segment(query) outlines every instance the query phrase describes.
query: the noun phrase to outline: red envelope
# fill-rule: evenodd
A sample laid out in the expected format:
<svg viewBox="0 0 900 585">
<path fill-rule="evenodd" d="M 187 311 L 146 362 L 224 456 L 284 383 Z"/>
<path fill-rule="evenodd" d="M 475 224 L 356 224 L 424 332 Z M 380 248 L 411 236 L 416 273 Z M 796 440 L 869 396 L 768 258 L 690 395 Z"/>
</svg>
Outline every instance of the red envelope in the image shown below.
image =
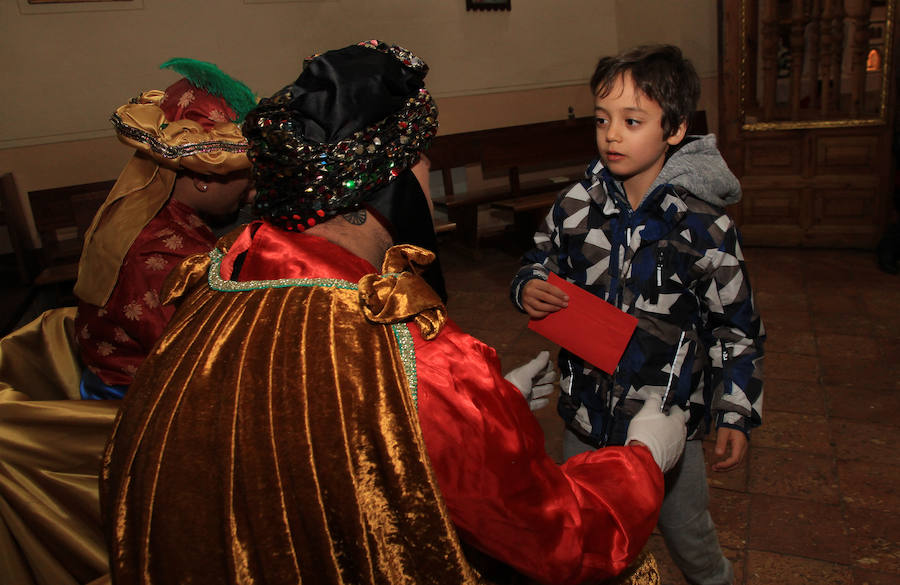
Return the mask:
<svg viewBox="0 0 900 585">
<path fill-rule="evenodd" d="M 528 327 L 550 340 L 606 372 L 613 373 L 625 349 L 638 322 L 637 318 L 614 307 L 602 299 L 559 277 L 551 272 L 548 281 L 568 294 L 569 302 L 567 307 L 539 319 L 530 319 Z"/>
</svg>

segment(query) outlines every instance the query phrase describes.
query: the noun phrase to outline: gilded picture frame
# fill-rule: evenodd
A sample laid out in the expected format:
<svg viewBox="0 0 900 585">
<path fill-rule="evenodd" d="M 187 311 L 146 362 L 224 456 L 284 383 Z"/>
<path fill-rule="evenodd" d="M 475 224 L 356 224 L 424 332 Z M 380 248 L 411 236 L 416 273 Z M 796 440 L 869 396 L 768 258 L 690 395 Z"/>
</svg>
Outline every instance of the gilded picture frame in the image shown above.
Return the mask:
<svg viewBox="0 0 900 585">
<path fill-rule="evenodd" d="M 470 11 L 474 10 L 478 11 L 495 10 L 511 10 L 511 0 L 466 0 L 466 10 Z"/>
</svg>

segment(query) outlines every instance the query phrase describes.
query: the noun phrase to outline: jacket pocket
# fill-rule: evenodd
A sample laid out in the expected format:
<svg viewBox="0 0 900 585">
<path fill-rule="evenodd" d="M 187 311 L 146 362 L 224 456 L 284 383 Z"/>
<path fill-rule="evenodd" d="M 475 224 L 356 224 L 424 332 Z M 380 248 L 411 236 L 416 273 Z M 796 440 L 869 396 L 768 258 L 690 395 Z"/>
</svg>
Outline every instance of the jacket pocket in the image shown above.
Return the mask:
<svg viewBox="0 0 900 585">
<path fill-rule="evenodd" d="M 679 255 L 677 249 L 665 240 L 660 240 L 652 249 L 648 250 L 641 260 L 642 265 L 639 270 L 631 269 L 634 279 L 630 285 L 634 291 L 638 294 L 637 307 L 650 313 L 663 314 L 667 313 L 671 304 L 663 299 L 663 295 L 682 294 L 684 287 L 678 275 Z"/>
<path fill-rule="evenodd" d="M 663 284 L 668 277 L 664 274 L 666 270 L 667 254 L 668 247 L 666 242 L 660 241 L 655 251 L 655 263 L 648 288 L 648 301 L 652 304 L 656 305 L 659 301 L 659 296 L 663 288 Z"/>
<path fill-rule="evenodd" d="M 732 393 L 732 385 L 729 362 L 733 359 L 733 343 L 719 339 L 710 348 L 709 355 L 711 362 L 711 383 L 707 395 L 707 400 L 711 411 L 723 410 L 723 400 Z"/>
</svg>

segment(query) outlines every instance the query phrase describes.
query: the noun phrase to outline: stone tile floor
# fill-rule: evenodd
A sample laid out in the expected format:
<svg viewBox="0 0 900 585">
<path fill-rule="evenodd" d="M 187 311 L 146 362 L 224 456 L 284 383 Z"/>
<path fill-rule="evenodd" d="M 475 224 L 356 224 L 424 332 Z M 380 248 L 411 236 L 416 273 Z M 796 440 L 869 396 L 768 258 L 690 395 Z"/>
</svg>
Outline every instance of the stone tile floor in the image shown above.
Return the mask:
<svg viewBox="0 0 900 585">
<path fill-rule="evenodd" d="M 873 253 L 863 251 L 750 248 L 745 250 L 755 296 L 769 334 L 766 346 L 764 423 L 753 435 L 747 460 L 740 468 L 726 473 L 709 473 L 712 512 L 725 553 L 735 564 L 737 585 L 892 585 L 900 583 L 900 361 L 900 277 L 879 271 Z M 518 265 L 519 253 L 502 240 L 484 243 L 478 261 L 450 244 L 444 247 L 441 258 L 448 282 L 450 315 L 467 331 L 496 347 L 506 369 L 526 362 L 544 348 L 556 352 L 556 346 L 527 329 L 527 317 L 517 312 L 508 299 L 508 284 Z M 548 453 L 560 460 L 562 428 L 552 406 L 535 413 L 545 431 Z M 682 585 L 686 583 L 669 558 L 660 535 L 654 534 L 648 546 L 660 562 L 664 585 Z"/>
</svg>

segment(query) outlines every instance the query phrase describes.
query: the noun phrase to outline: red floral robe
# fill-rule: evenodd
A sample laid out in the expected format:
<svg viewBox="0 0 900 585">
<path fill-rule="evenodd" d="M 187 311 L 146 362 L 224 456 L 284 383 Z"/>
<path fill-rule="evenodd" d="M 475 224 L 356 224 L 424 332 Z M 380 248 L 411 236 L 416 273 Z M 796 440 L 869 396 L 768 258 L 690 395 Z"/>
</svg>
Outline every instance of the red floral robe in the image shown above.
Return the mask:
<svg viewBox="0 0 900 585">
<path fill-rule="evenodd" d="M 112 386 L 129 386 L 134 374 L 174 313 L 174 307 L 159 305 L 159 291 L 167 274 L 186 257 L 213 249 L 215 239 L 209 227 L 185 204 L 171 199 L 140 233 L 130 248 L 121 267 L 116 285 L 105 306 L 101 307 L 80 301 L 75 324 L 81 360 L 105 383 Z"/>
</svg>

